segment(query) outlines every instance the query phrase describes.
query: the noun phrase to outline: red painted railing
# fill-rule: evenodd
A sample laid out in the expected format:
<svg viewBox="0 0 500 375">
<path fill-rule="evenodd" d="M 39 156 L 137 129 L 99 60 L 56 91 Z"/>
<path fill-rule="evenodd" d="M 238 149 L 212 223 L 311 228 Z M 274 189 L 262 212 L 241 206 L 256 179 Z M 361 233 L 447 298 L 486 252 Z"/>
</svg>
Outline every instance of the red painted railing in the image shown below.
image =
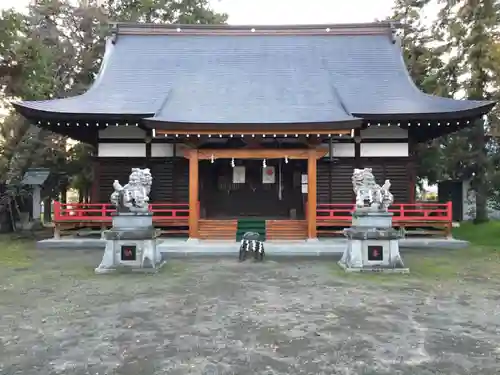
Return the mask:
<svg viewBox="0 0 500 375">
<path fill-rule="evenodd" d="M 54 204 L 54 221 L 59 222 L 72 221 L 76 222 L 80 221 L 97 222 L 102 222 L 111 221 L 111 214 L 115 212 L 114 206 L 108 203 L 104 204 L 99 203 L 95 204 L 77 203 L 73 203 L 63 204 L 56 201 Z M 189 216 L 189 205 L 186 203 L 151 203 L 150 208 L 153 213 L 153 221 L 176 220 L 187 220 Z"/>
<path fill-rule="evenodd" d="M 388 210 L 394 214 L 393 220 L 396 224 L 398 221 L 413 222 L 452 222 L 452 202 L 444 203 L 436 203 L 394 204 Z M 72 222 L 85 221 L 92 222 L 111 221 L 111 214 L 116 211 L 111 204 L 91 204 L 73 203 L 63 204 L 56 201 L 54 204 L 54 220 L 57 222 L 74 221 Z M 318 204 L 316 212 L 318 222 L 326 222 L 330 221 L 341 222 L 345 222 L 348 226 L 351 221 L 351 215 L 355 208 L 355 204 Z M 154 215 L 154 221 L 173 220 L 187 220 L 189 216 L 189 205 L 186 203 L 151 203 L 150 208 Z M 199 212 L 199 203 L 197 209 Z"/>
<path fill-rule="evenodd" d="M 452 201 L 445 203 L 425 203 L 403 204 L 393 204 L 388 211 L 394 213 L 393 222 L 436 222 L 452 222 Z M 351 214 L 355 208 L 355 204 L 318 204 L 317 209 L 317 221 L 330 221 L 351 223 Z"/>
</svg>

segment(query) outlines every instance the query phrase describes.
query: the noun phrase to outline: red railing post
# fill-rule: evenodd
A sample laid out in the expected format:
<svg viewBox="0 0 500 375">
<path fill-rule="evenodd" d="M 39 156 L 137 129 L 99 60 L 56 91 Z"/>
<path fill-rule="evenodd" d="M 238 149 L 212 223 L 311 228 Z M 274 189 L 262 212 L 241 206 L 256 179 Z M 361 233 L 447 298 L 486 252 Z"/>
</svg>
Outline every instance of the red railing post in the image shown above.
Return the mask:
<svg viewBox="0 0 500 375">
<path fill-rule="evenodd" d="M 61 204 L 59 201 L 55 201 L 53 202 L 54 216 L 54 220 L 56 221 L 60 220 L 62 215 L 61 210 Z"/>
<path fill-rule="evenodd" d="M 451 222 L 452 222 L 453 218 L 452 211 L 452 201 L 448 201 L 446 205 L 447 209 L 447 214 L 446 216 L 448 221 Z"/>
</svg>

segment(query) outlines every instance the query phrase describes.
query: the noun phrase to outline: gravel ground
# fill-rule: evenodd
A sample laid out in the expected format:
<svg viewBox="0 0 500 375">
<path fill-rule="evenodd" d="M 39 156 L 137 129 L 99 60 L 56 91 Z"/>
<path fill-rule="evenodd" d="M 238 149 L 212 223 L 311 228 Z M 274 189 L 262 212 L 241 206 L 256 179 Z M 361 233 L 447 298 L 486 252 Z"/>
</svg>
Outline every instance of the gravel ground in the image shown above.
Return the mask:
<svg viewBox="0 0 500 375">
<path fill-rule="evenodd" d="M 0 375 L 97 374 L 154 375 L 209 374 L 213 375 L 302 374 L 419 374 L 498 374 L 500 366 L 500 299 L 499 284 L 488 280 L 442 284 L 422 283 L 397 275 L 382 283 L 373 277 L 345 276 L 336 270 L 331 260 L 268 260 L 262 264 L 248 262 L 241 264 L 231 259 L 174 260 L 158 275 L 93 275 L 92 270 L 100 261 L 101 252 L 72 252 L 43 250 L 43 259 L 38 256 L 30 268 L 0 269 Z"/>
</svg>

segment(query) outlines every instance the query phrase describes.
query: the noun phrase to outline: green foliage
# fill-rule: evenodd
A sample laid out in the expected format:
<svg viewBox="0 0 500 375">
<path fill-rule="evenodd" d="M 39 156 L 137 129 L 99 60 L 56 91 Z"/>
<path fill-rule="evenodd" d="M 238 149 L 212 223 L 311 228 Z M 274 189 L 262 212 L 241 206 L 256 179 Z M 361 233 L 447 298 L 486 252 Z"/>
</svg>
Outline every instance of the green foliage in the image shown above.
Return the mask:
<svg viewBox="0 0 500 375">
<path fill-rule="evenodd" d="M 134 22 L 163 23 L 196 24 L 220 24 L 227 22 L 227 15 L 214 12 L 210 7 L 208 0 L 143 0 L 139 1 L 135 0 L 109 0 L 106 8 L 111 18 L 115 20 Z"/>
<path fill-rule="evenodd" d="M 425 0 L 408 2 L 403 0 L 396 0 L 394 18 L 404 25 L 403 41 L 406 63 L 415 82 L 424 92 L 444 96 L 476 100 L 499 99 L 500 51 L 497 35 L 500 17 L 498 0 L 438 0 L 441 7 L 438 17 L 430 29 L 422 27 L 422 13 L 431 2 Z M 487 221 L 486 199 L 498 196 L 500 178 L 496 178 L 497 168 L 493 161 L 498 159 L 497 155 L 499 148 L 495 140 L 489 138 L 488 133 L 492 127 L 499 126 L 498 111 L 492 111 L 485 122 L 480 119 L 472 127 L 417 147 L 418 175 L 432 183 L 443 180 L 452 179 L 460 180 L 472 179 L 472 186 L 476 194 L 476 222 Z"/>
<path fill-rule="evenodd" d="M 392 19 L 400 25 L 399 35 L 403 50 L 403 54 L 410 76 L 420 90 L 427 93 L 447 97 L 452 94 L 448 75 L 443 73 L 444 63 L 442 59 L 443 47 L 431 45 L 435 38 L 435 36 L 424 23 L 421 16 L 430 0 L 411 1 L 403 0 L 396 0 L 393 9 Z M 445 157 L 439 141 L 434 140 L 428 143 L 416 145 L 414 151 L 417 162 L 417 176 L 421 179 L 427 179 L 431 184 L 441 179 L 444 173 L 443 161 Z"/>
<path fill-rule="evenodd" d="M 497 76 L 500 68 L 500 62 L 497 51 L 497 30 L 499 25 L 500 3 L 495 0 L 484 0 L 472 2 L 468 0 L 440 0 L 444 4 L 435 27 L 440 32 L 442 42 L 448 47 L 447 52 L 451 54 L 454 58 L 450 60 L 448 69 L 456 71 L 456 79 L 459 83 L 466 98 L 473 100 L 483 100 L 498 96 L 498 84 L 491 78 Z M 473 127 L 454 136 L 456 142 L 460 143 L 458 147 L 449 150 L 448 158 L 460 159 L 466 176 L 472 177 L 472 184 L 476 197 L 476 222 L 483 222 L 488 220 L 487 213 L 487 203 L 489 192 L 492 188 L 490 177 L 493 171 L 490 154 L 492 150 L 488 145 L 487 132 L 487 127 L 484 121 L 478 120 Z M 489 116 L 489 123 L 495 122 L 495 112 Z"/>
<path fill-rule="evenodd" d="M 0 265 L 3 267 L 14 268 L 27 267 L 31 265 L 34 247 L 33 241 L 31 241 L 16 239 L 9 235 L 2 234 L 0 237 Z"/>
<path fill-rule="evenodd" d="M 67 169 L 67 173 L 70 178 L 70 183 L 71 187 L 79 191 L 81 196 L 89 196 L 93 180 L 92 156 L 93 152 L 93 147 L 89 145 L 81 143 L 77 143 L 69 151 Z"/>
<path fill-rule="evenodd" d="M 500 230 L 500 221 L 493 221 L 492 221 L 478 225 L 468 222 L 461 223 L 460 227 L 456 228 L 453 228 L 453 237 L 457 239 L 468 241 L 474 246 L 484 246 L 493 248 L 500 251 L 500 242 L 498 241 Z"/>
<path fill-rule="evenodd" d="M 213 12 L 206 0 L 110 0 L 102 7 L 90 6 L 80 7 L 72 0 L 40 0 L 25 15 L 12 10 L 2 11 L 0 19 L 0 105 L 8 106 L 9 101 L 17 99 L 34 100 L 72 96 L 83 93 L 90 87 L 100 67 L 105 43 L 111 21 L 175 22 L 193 24 L 224 23 L 228 15 Z M 0 183 L 7 183 L 9 195 L 16 196 L 23 193 L 20 182 L 25 171 L 31 167 L 45 167 L 51 169 L 51 176 L 45 191 L 46 196 L 54 197 L 70 185 L 85 195 L 89 194 L 92 181 L 91 157 L 93 150 L 92 146 L 79 144 L 69 146 L 66 138 L 33 127 L 18 115 L 12 113 L 0 125 Z"/>
</svg>

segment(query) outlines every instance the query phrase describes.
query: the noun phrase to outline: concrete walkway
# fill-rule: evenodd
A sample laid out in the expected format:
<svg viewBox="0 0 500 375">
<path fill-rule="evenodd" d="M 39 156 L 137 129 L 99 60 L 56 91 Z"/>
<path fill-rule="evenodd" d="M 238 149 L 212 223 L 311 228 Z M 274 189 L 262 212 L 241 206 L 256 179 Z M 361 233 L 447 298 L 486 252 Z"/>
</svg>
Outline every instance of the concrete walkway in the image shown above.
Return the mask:
<svg viewBox="0 0 500 375">
<path fill-rule="evenodd" d="M 338 255 L 343 253 L 346 245 L 346 240 L 341 238 L 336 239 L 323 239 L 316 241 L 267 241 L 265 244 L 265 250 L 267 255 L 291 256 L 305 256 Z M 203 255 L 233 255 L 239 250 L 239 243 L 232 241 L 193 241 L 182 239 L 160 239 L 159 247 L 161 252 L 171 255 L 184 256 L 194 255 L 198 256 Z M 39 241 L 36 248 L 43 249 L 52 249 L 85 250 L 90 249 L 103 250 L 105 246 L 105 241 L 100 239 L 95 239 L 71 237 L 60 239 L 50 239 Z M 465 241 L 450 239 L 420 238 L 409 238 L 400 240 L 400 246 L 403 252 L 406 249 L 457 249 L 466 248 L 469 244 Z"/>
</svg>

